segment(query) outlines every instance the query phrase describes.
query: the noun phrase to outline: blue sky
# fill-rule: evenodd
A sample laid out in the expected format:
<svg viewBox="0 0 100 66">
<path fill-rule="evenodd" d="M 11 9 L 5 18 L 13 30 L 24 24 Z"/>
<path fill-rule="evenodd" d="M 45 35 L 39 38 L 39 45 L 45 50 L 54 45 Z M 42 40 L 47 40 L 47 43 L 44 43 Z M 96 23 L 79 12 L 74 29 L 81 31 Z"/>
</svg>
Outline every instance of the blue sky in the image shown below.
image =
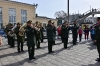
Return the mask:
<svg viewBox="0 0 100 66">
<path fill-rule="evenodd" d="M 38 4 L 37 10 L 36 11 L 39 16 L 46 16 L 52 18 L 56 18 L 54 16 L 55 12 L 63 10 L 63 11 L 67 12 L 67 0 L 15 0 L 13 1 L 17 1 L 31 4 L 36 3 Z M 83 13 L 89 10 L 91 5 L 91 8 L 100 8 L 100 0 L 70 0 L 70 14 L 77 13 L 78 13 L 78 12 L 82 14 Z M 96 16 L 98 16 L 97 14 Z"/>
</svg>

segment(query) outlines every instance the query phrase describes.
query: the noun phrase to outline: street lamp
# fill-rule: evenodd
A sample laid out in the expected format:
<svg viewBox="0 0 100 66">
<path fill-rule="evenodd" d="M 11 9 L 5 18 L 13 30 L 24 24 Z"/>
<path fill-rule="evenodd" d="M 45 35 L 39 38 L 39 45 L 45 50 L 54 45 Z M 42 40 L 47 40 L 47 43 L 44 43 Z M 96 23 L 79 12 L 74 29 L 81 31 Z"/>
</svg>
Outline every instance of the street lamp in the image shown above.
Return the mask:
<svg viewBox="0 0 100 66">
<path fill-rule="evenodd" d="M 68 0 L 67 5 L 68 3 L 67 7 L 68 13 L 68 24 L 69 22 L 69 0 Z"/>
</svg>

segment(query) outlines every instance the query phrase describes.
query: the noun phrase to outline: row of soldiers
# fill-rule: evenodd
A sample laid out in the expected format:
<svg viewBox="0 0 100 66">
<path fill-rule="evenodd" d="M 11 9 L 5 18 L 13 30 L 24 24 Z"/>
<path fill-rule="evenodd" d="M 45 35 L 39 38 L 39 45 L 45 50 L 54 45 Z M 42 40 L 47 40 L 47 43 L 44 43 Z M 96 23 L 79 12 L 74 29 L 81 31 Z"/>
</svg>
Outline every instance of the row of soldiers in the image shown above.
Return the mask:
<svg viewBox="0 0 100 66">
<path fill-rule="evenodd" d="M 18 22 L 16 27 L 11 24 L 8 24 L 5 29 L 6 35 L 7 33 L 8 45 L 10 45 L 10 48 L 14 48 L 15 46 L 15 38 L 17 38 L 17 47 L 18 53 L 23 52 L 24 52 L 23 47 L 24 41 L 25 43 L 25 36 L 28 38 L 26 39 L 27 41 L 28 50 L 29 56 L 30 61 L 31 59 L 35 59 L 34 54 L 34 49 L 35 51 L 34 47 L 35 49 L 35 44 L 36 44 L 38 50 L 40 47 L 40 42 L 43 42 L 43 28 L 41 23 L 37 22 L 32 26 L 32 21 L 30 20 L 27 22 L 27 26 L 25 27 L 25 31 L 23 36 L 21 36 L 20 37 L 19 32 L 22 32 L 19 30 L 21 26 L 20 22 L 19 24 Z"/>
<path fill-rule="evenodd" d="M 25 41 L 25 36 L 26 34 L 27 39 L 27 43 L 29 56 L 29 60 L 35 59 L 34 55 L 35 47 L 35 43 L 38 49 L 39 47 L 40 49 L 40 39 L 42 43 L 43 41 L 43 27 L 37 22 L 34 24 L 31 23 L 33 22 L 29 20 L 27 23 L 27 26 L 25 27 L 25 35 L 22 36 L 19 35 L 20 30 L 19 30 L 21 26 L 21 24 L 19 23 L 17 23 L 17 27 L 13 30 L 12 31 L 13 25 L 11 24 L 9 24 L 6 28 L 5 30 L 7 35 L 8 40 L 8 44 L 9 44 L 11 48 L 14 47 L 14 37 L 15 35 L 11 35 L 13 36 L 9 35 L 9 30 L 10 32 L 10 34 L 12 33 L 13 34 L 13 33 L 16 34 L 17 38 L 17 45 L 18 43 L 17 47 L 18 51 L 19 54 L 22 50 L 23 53 L 23 45 Z M 56 28 L 54 24 L 50 19 L 48 22 L 48 24 L 46 28 L 47 32 L 46 30 L 47 34 L 48 46 L 48 53 L 54 53 L 52 50 L 52 46 L 55 45 L 56 30 Z M 64 44 L 64 49 L 67 49 L 68 48 L 67 43 L 68 45 L 68 41 L 69 31 L 70 27 L 67 22 L 64 22 L 62 25 L 61 32 L 62 40 Z M 73 32 L 73 45 L 76 45 L 77 37 L 77 33 L 78 27 L 76 23 L 76 22 L 75 20 L 74 24 L 72 32 Z M 39 30 L 36 28 L 40 28 L 40 30 Z"/>
</svg>

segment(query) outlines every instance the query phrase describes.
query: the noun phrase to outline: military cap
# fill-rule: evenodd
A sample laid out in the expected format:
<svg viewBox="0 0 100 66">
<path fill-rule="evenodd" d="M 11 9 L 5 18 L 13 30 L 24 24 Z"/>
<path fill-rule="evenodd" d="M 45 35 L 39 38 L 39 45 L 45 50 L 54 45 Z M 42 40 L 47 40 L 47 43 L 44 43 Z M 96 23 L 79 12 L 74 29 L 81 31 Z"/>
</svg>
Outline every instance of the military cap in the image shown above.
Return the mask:
<svg viewBox="0 0 100 66">
<path fill-rule="evenodd" d="M 28 23 L 32 23 L 32 21 L 30 20 L 28 21 L 26 22 Z"/>
<path fill-rule="evenodd" d="M 51 22 L 52 23 L 50 19 L 48 22 L 49 24 Z"/>
<path fill-rule="evenodd" d="M 13 26 L 13 24 L 9 23 L 8 26 Z"/>
<path fill-rule="evenodd" d="M 100 20 L 100 17 L 97 17 L 97 20 Z"/>
<path fill-rule="evenodd" d="M 53 25 L 55 22 L 52 22 Z"/>
<path fill-rule="evenodd" d="M 18 25 L 20 25 L 19 21 L 17 24 Z"/>
</svg>

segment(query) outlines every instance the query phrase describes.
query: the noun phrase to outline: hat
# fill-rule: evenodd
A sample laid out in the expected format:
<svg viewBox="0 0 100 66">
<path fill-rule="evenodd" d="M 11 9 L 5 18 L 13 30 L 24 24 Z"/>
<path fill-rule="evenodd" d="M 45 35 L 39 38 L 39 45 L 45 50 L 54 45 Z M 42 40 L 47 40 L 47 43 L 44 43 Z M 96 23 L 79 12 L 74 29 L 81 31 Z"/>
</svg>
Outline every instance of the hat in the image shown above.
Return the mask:
<svg viewBox="0 0 100 66">
<path fill-rule="evenodd" d="M 50 19 L 48 22 L 48 23 L 52 23 Z"/>
<path fill-rule="evenodd" d="M 26 23 L 32 23 L 32 21 L 30 20 Z"/>
<path fill-rule="evenodd" d="M 9 23 L 8 26 L 13 26 L 13 24 Z"/>
<path fill-rule="evenodd" d="M 18 25 L 20 25 L 19 21 L 17 24 Z"/>
<path fill-rule="evenodd" d="M 52 22 L 53 25 L 55 22 Z"/>
<path fill-rule="evenodd" d="M 97 17 L 97 20 L 100 20 L 100 17 Z"/>
</svg>

